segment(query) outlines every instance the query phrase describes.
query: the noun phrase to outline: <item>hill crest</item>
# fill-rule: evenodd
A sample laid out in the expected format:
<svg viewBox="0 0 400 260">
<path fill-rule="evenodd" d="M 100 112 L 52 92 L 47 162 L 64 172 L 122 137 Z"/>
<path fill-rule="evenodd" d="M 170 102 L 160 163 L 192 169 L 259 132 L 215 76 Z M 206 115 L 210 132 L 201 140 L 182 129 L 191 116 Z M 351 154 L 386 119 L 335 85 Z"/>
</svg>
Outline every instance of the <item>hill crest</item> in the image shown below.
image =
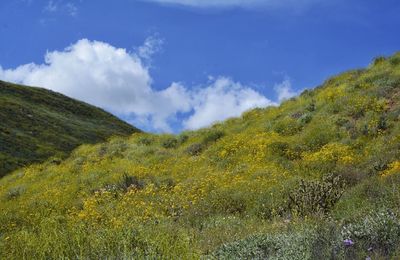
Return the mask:
<svg viewBox="0 0 400 260">
<path fill-rule="evenodd" d="M 41 88 L 23 86 L 0 81 L 0 177 L 17 168 L 32 163 L 42 162 L 52 156 L 64 157 L 71 151 L 78 146 L 85 143 L 94 143 L 104 141 L 113 135 L 129 135 L 139 130 L 101 109 L 52 91 Z"/>
</svg>

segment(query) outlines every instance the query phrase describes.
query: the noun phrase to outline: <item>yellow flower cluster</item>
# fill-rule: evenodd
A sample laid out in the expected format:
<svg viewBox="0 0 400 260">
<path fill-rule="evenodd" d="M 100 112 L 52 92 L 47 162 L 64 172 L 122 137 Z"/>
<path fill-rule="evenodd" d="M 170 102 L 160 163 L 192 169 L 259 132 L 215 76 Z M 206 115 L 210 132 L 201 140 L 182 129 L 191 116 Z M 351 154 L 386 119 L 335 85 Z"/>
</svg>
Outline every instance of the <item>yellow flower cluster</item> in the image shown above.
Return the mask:
<svg viewBox="0 0 400 260">
<path fill-rule="evenodd" d="M 316 152 L 309 152 L 303 153 L 303 160 L 307 163 L 313 164 L 314 163 L 337 163 L 345 165 L 356 163 L 357 159 L 354 153 L 350 147 L 346 145 L 339 143 L 329 143 Z"/>
<path fill-rule="evenodd" d="M 400 161 L 396 161 L 392 162 L 389 166 L 388 169 L 384 171 L 381 175 L 383 177 L 387 177 L 395 174 L 399 174 L 400 172 Z"/>
</svg>

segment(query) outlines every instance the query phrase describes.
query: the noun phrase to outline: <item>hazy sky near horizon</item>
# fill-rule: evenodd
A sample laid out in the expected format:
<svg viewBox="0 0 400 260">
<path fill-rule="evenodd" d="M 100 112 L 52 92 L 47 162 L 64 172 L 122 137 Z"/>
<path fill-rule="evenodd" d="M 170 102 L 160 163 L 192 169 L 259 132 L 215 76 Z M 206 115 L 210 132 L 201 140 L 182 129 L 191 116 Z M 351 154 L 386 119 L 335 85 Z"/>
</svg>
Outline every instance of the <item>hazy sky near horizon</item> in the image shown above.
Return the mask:
<svg viewBox="0 0 400 260">
<path fill-rule="evenodd" d="M 30 85 L 45 87 L 104 108 L 138 127 L 147 131 L 162 132 L 178 132 L 184 129 L 197 129 L 230 117 L 237 116 L 250 108 L 275 105 L 307 88 L 315 87 L 329 77 L 345 70 L 367 66 L 375 56 L 388 55 L 400 50 L 400 2 L 396 0 L 168 0 L 120 0 L 110 1 L 96 0 L 6 0 L 0 2 L 0 79 Z"/>
</svg>

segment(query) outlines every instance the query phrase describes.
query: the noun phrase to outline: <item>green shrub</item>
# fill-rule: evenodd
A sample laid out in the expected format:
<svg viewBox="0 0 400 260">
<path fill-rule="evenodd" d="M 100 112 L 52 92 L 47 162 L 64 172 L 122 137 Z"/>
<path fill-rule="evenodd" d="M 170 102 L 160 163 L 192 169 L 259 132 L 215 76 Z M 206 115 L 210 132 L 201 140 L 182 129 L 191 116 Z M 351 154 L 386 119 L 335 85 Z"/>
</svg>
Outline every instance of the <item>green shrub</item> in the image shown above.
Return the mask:
<svg viewBox="0 0 400 260">
<path fill-rule="evenodd" d="M 312 259 L 312 251 L 313 253 L 312 243 L 318 235 L 314 229 L 305 227 L 306 228 L 278 233 L 273 233 L 262 235 L 255 235 L 243 240 L 223 245 L 214 252 L 210 257 L 217 259 L 272 259 L 295 260 Z"/>
<path fill-rule="evenodd" d="M 308 89 L 307 89 L 303 91 L 302 91 L 300 95 L 300 97 L 311 97 L 315 95 L 315 94 L 312 90 Z"/>
<path fill-rule="evenodd" d="M 335 122 L 336 125 L 342 127 L 344 127 L 349 123 L 349 119 L 341 117 L 342 118 L 338 118 Z"/>
<path fill-rule="evenodd" d="M 153 142 L 153 141 L 150 137 L 142 136 L 144 137 L 140 137 L 138 140 L 138 144 L 147 146 L 152 144 Z"/>
<path fill-rule="evenodd" d="M 213 213 L 228 214 L 244 214 L 247 209 L 247 203 L 248 197 L 246 193 L 240 191 L 232 190 L 226 190 L 228 191 L 223 191 L 216 193 L 210 194 L 209 201 L 210 201 L 209 205 L 213 208 Z"/>
<path fill-rule="evenodd" d="M 363 180 L 368 177 L 368 174 L 361 169 L 352 165 L 337 165 L 335 171 L 338 175 L 340 175 L 344 182 L 346 183 L 347 187 L 351 187 L 356 185 L 360 183 Z"/>
<path fill-rule="evenodd" d="M 106 147 L 105 152 L 106 156 L 112 158 L 118 157 L 120 158 L 124 156 L 124 152 L 128 149 L 128 146 L 126 142 L 125 142 L 121 139 L 115 139 L 111 141 L 110 141 Z"/>
<path fill-rule="evenodd" d="M 368 215 L 355 221 L 355 222 L 348 224 L 343 227 L 341 232 L 343 238 L 352 239 L 359 249 L 369 249 L 382 256 L 389 257 L 400 245 L 400 218 L 390 210 L 385 210 L 368 214 Z"/>
<path fill-rule="evenodd" d="M 213 130 L 209 132 L 208 132 L 205 137 L 204 137 L 202 142 L 206 145 L 210 143 L 215 142 L 224 136 L 226 134 L 223 131 L 219 130 Z"/>
<path fill-rule="evenodd" d="M 256 199 L 256 202 L 254 206 L 253 210 L 257 216 L 261 219 L 270 221 L 276 219 L 281 220 L 288 217 L 287 206 L 286 208 L 287 203 L 287 199 L 283 191 L 276 189 L 272 189 L 267 192 Z"/>
<path fill-rule="evenodd" d="M 376 57 L 373 61 L 373 66 L 376 66 L 385 62 L 386 61 L 386 57 L 382 56 L 378 56 L 380 57 Z"/>
<path fill-rule="evenodd" d="M 338 131 L 337 127 L 328 119 L 323 119 L 319 118 L 318 120 L 314 120 L 308 124 L 304 131 L 302 136 L 300 137 L 302 141 L 302 147 L 310 149 L 308 150 L 314 151 L 319 149 L 323 146 L 339 138 L 340 131 Z"/>
<path fill-rule="evenodd" d="M 297 112 L 293 113 L 289 116 L 294 119 L 298 119 L 304 115 L 304 113 L 300 112 Z"/>
<path fill-rule="evenodd" d="M 189 138 L 190 137 L 186 134 L 181 134 L 180 136 L 179 134 L 178 141 L 181 145 L 182 144 L 186 142 Z"/>
<path fill-rule="evenodd" d="M 373 93 L 374 93 L 376 97 L 393 98 L 393 93 L 400 84 L 400 80 L 399 78 L 381 77 L 373 81 L 373 83 L 372 83 L 376 88 Z"/>
<path fill-rule="evenodd" d="M 345 184 L 341 177 L 330 174 L 324 177 L 323 177 L 321 181 L 312 181 L 301 180 L 297 188 L 293 190 L 289 193 L 289 197 L 288 208 L 291 213 L 297 216 L 304 217 L 309 215 L 322 214 L 328 213 L 341 198 L 345 190 Z"/>
<path fill-rule="evenodd" d="M 302 126 L 301 125 L 296 119 L 287 116 L 275 122 L 275 124 L 273 126 L 272 130 L 281 135 L 286 136 L 291 136 L 296 134 L 302 130 Z"/>
<path fill-rule="evenodd" d="M 200 143 L 195 143 L 191 145 L 186 149 L 186 153 L 187 153 L 192 156 L 196 156 L 200 155 L 204 148 L 204 145 Z"/>
<path fill-rule="evenodd" d="M 388 125 L 387 118 L 383 115 L 381 116 L 380 116 L 377 126 L 377 130 L 380 131 L 384 131 L 388 129 Z"/>
<path fill-rule="evenodd" d="M 124 174 L 121 180 L 117 185 L 118 188 L 123 191 L 127 191 L 130 188 L 142 189 L 145 187 L 146 183 L 135 176 L 131 176 L 127 174 Z"/>
<path fill-rule="evenodd" d="M 17 186 L 13 188 L 12 188 L 6 193 L 6 197 L 8 200 L 15 199 L 17 198 L 25 192 L 25 187 L 23 186 Z"/>
<path fill-rule="evenodd" d="M 367 215 L 344 225 L 340 225 L 332 220 L 307 223 L 298 226 L 289 224 L 287 228 L 283 227 L 278 231 L 260 235 L 254 235 L 245 239 L 223 245 L 216 250 L 211 254 L 210 258 L 215 259 L 281 259 L 286 260 L 299 259 L 365 259 L 369 257 L 373 259 L 397 259 L 400 242 L 400 222 L 398 217 L 393 212 L 387 211 L 378 211 Z"/>
<path fill-rule="evenodd" d="M 309 113 L 307 113 L 303 115 L 299 118 L 299 121 L 303 126 L 311 122 L 312 118 L 312 115 Z"/>
<path fill-rule="evenodd" d="M 287 142 L 277 141 L 278 142 L 274 142 L 269 145 L 269 149 L 275 154 L 276 154 L 282 157 L 287 157 L 288 152 L 289 148 L 289 144 Z"/>
<path fill-rule="evenodd" d="M 163 140 L 161 144 L 164 148 L 169 149 L 176 148 L 178 145 L 178 140 L 176 138 L 172 137 L 169 137 L 164 140 Z"/>
<path fill-rule="evenodd" d="M 389 58 L 390 65 L 391 64 L 393 64 L 391 65 L 396 66 L 400 64 L 400 56 L 396 55 L 398 56 L 393 56 Z"/>
<path fill-rule="evenodd" d="M 314 100 L 309 104 L 307 105 L 306 110 L 310 112 L 314 112 L 316 109 L 316 104 Z"/>
</svg>

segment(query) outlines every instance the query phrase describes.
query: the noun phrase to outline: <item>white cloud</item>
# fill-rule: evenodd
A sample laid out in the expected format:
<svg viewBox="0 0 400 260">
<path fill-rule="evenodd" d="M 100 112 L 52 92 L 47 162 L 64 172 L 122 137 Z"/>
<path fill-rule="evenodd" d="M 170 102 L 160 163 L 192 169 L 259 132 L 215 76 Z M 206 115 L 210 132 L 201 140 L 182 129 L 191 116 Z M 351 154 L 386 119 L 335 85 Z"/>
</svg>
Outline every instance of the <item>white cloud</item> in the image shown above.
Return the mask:
<svg viewBox="0 0 400 260">
<path fill-rule="evenodd" d="M 291 83 L 289 79 L 285 79 L 284 81 L 280 83 L 275 85 L 274 88 L 274 89 L 277 94 L 279 103 L 285 100 L 286 100 L 298 95 L 298 93 L 292 89 Z"/>
<path fill-rule="evenodd" d="M 76 16 L 78 12 L 78 10 L 77 6 L 72 3 L 67 3 L 65 6 L 65 8 L 67 12 L 70 16 Z"/>
<path fill-rule="evenodd" d="M 157 34 L 152 36 L 151 36 L 146 39 L 142 46 L 140 46 L 137 50 L 138 56 L 146 61 L 150 62 L 154 54 L 160 52 L 162 49 L 164 42 L 163 38 L 162 40 Z"/>
<path fill-rule="evenodd" d="M 56 12 L 58 8 L 57 2 L 56 4 L 54 1 L 50 0 L 44 8 L 44 11 L 49 12 Z"/>
<path fill-rule="evenodd" d="M 276 104 L 253 89 L 225 77 L 210 78 L 208 84 L 194 88 L 189 88 L 180 83 L 173 83 L 168 87 L 162 90 L 155 90 L 152 86 L 152 80 L 149 70 L 139 55 L 149 58 L 157 49 L 159 45 L 148 43 L 154 40 L 146 41 L 143 47 L 139 48 L 139 54 L 127 52 L 125 49 L 117 48 L 103 42 L 82 39 L 61 51 L 54 51 L 46 53 L 44 64 L 26 64 L 13 69 L 3 69 L 0 65 L 0 79 L 27 85 L 44 87 L 87 102 L 106 109 L 125 118 L 133 118 L 133 123 L 149 130 L 166 131 L 171 131 L 171 123 L 175 123 L 179 119 L 183 128 L 196 129 L 230 117 L 238 116 L 243 112 L 252 108 Z M 279 100 L 291 93 L 285 83 L 276 90 L 280 91 Z"/>
<path fill-rule="evenodd" d="M 257 107 L 265 107 L 270 105 L 274 105 L 274 103 L 254 90 L 239 83 L 235 82 L 228 78 L 224 77 L 219 77 L 207 87 L 199 89 L 195 94 L 193 100 L 193 108 L 194 112 L 184 123 L 185 128 L 192 129 L 196 129 L 207 126 L 213 123 L 232 117 L 236 117 L 248 110 Z"/>
<path fill-rule="evenodd" d="M 324 2 L 321 0 L 141 0 L 144 1 L 151 2 L 155 2 L 163 4 L 174 4 L 186 6 L 206 8 L 204 7 L 257 7 L 259 6 L 272 8 L 273 7 L 303 7 L 307 5 L 319 2 Z"/>
<path fill-rule="evenodd" d="M 49 0 L 45 6 L 44 5 L 43 11 L 49 13 L 55 13 L 59 12 L 64 13 L 71 16 L 76 16 L 78 13 L 78 9 L 76 5 L 72 2 L 70 2 L 62 0 Z"/>
</svg>

